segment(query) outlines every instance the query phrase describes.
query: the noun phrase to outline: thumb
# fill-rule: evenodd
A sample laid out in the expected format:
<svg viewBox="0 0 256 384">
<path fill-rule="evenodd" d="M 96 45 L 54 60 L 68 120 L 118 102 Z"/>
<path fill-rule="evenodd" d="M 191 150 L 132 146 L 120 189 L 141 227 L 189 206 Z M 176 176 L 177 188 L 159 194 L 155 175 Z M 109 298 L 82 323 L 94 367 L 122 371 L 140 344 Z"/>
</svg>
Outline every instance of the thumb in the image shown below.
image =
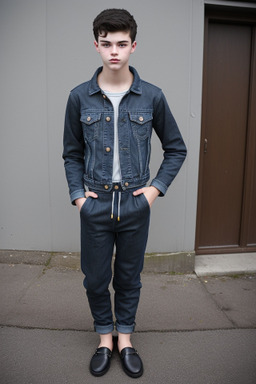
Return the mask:
<svg viewBox="0 0 256 384">
<path fill-rule="evenodd" d="M 139 189 L 133 192 L 133 195 L 136 196 L 140 195 L 140 194 L 144 193 L 144 188 L 140 188 L 142 189 Z"/>
<path fill-rule="evenodd" d="M 87 191 L 89 192 L 86 192 L 86 197 L 90 197 L 89 196 L 93 198 L 98 198 L 98 196 L 95 192 L 91 191 Z"/>
</svg>

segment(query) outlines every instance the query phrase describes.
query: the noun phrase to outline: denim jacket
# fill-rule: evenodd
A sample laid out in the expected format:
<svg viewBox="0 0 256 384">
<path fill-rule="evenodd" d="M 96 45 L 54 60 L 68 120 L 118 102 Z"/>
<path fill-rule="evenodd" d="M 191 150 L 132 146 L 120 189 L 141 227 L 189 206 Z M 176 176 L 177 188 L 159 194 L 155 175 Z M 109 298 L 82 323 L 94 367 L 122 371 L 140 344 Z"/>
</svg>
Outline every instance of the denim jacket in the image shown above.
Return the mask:
<svg viewBox="0 0 256 384">
<path fill-rule="evenodd" d="M 161 142 L 164 153 L 163 160 L 156 176 L 150 183 L 160 191 L 162 197 L 178 172 L 186 156 L 186 148 L 180 132 L 161 89 L 140 79 L 139 75 L 134 68 L 129 67 L 134 77 L 132 85 L 119 104 L 118 129 L 119 154 L 122 179 L 121 186 L 123 190 L 140 187 L 146 184 L 150 177 L 149 165 L 151 149 L 151 136 L 153 127 Z M 77 198 L 84 197 L 86 185 L 90 190 L 99 191 L 111 192 L 113 187 L 112 180 L 114 133 L 114 111 L 111 102 L 99 87 L 97 81 L 98 74 L 103 70 L 101 66 L 95 73 L 91 80 L 76 87 L 70 93 L 66 109 L 64 136 L 64 144 L 63 157 L 72 205 Z"/>
</svg>

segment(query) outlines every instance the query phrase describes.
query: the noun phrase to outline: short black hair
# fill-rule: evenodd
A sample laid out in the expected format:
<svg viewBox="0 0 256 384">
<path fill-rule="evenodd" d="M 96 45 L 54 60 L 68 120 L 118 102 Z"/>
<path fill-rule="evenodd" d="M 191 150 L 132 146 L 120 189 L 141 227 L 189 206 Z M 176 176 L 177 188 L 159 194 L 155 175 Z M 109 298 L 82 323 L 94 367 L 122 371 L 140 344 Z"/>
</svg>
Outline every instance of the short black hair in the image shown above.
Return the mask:
<svg viewBox="0 0 256 384">
<path fill-rule="evenodd" d="M 103 11 L 94 19 L 93 26 L 93 31 L 95 39 L 98 43 L 98 36 L 101 35 L 106 36 L 108 32 L 115 32 L 122 31 L 129 32 L 132 43 L 134 42 L 136 37 L 137 31 L 137 26 L 136 22 L 133 17 L 128 11 L 124 9 L 119 9 L 113 8 L 111 9 L 107 9 Z"/>
</svg>

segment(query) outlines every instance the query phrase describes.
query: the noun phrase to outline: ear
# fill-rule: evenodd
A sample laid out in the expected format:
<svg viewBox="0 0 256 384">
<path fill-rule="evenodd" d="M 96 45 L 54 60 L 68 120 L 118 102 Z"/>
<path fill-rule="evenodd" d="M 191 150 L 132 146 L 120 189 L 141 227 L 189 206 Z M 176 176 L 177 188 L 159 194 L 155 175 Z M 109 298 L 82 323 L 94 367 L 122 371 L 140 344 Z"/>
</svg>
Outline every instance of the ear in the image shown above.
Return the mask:
<svg viewBox="0 0 256 384">
<path fill-rule="evenodd" d="M 132 44 L 131 52 L 132 54 L 135 50 L 137 45 L 137 43 L 135 40 Z"/>
<path fill-rule="evenodd" d="M 98 53 L 99 53 L 99 44 L 95 39 L 94 44 L 94 45 Z"/>
</svg>

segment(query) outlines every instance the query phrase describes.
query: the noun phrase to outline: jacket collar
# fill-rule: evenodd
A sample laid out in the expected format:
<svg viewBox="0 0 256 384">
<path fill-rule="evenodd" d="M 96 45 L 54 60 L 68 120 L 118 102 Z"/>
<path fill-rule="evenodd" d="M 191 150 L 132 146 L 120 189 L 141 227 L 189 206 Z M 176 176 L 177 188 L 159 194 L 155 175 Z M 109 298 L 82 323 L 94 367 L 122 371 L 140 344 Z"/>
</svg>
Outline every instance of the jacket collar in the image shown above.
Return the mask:
<svg viewBox="0 0 256 384">
<path fill-rule="evenodd" d="M 137 94 L 142 94 L 142 91 L 141 80 L 137 72 L 134 68 L 130 66 L 129 69 L 133 74 L 134 78 L 133 82 L 131 86 L 130 91 Z M 99 67 L 94 74 L 91 80 L 90 79 L 89 90 L 89 95 L 92 95 L 101 91 L 101 90 L 97 82 L 97 78 L 100 72 L 102 71 L 103 67 Z"/>
</svg>

